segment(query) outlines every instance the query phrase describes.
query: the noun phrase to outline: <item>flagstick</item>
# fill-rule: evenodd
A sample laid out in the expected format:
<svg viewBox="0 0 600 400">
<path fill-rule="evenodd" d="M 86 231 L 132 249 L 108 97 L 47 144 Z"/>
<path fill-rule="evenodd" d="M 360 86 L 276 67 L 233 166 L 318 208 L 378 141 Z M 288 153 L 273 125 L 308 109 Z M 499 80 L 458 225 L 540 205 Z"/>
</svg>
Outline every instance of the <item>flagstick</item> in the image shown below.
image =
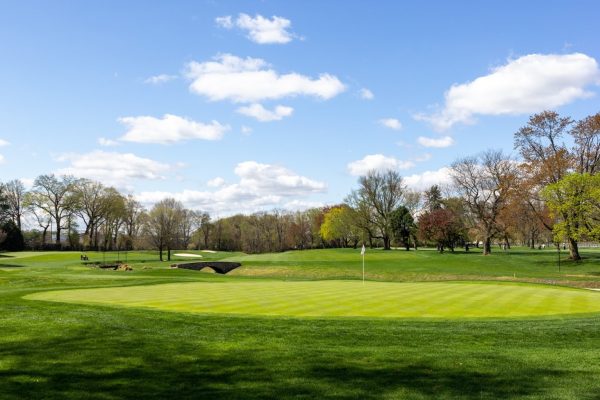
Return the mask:
<svg viewBox="0 0 600 400">
<path fill-rule="evenodd" d="M 365 280 L 365 253 L 366 251 L 364 243 L 363 243 L 361 251 L 362 261 L 362 282 L 364 286 Z"/>
</svg>

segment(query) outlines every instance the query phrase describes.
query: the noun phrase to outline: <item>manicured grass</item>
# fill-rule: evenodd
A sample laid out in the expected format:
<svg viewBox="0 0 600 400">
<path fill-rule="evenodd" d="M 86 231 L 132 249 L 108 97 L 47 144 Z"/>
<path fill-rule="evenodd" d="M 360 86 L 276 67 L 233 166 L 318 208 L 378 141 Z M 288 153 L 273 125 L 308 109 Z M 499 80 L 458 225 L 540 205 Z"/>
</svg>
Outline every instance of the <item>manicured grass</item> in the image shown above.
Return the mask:
<svg viewBox="0 0 600 400">
<path fill-rule="evenodd" d="M 336 281 L 294 282 L 262 281 L 240 282 L 221 282 L 184 283 L 91 289 L 67 290 L 35 293 L 24 298 L 32 300 L 154 308 L 160 310 L 205 313 L 242 314 L 276 316 L 351 317 L 405 317 L 420 318 L 515 317 L 600 312 L 600 293 L 590 291 L 533 285 L 458 283 L 407 283 Z"/>
<path fill-rule="evenodd" d="M 534 250 L 523 248 L 515 248 L 509 251 L 494 249 L 494 253 L 490 256 L 483 257 L 480 250 L 448 252 L 441 254 L 430 248 L 407 252 L 402 250 L 384 251 L 379 249 L 373 250 L 368 249 L 365 257 L 367 279 L 385 281 L 473 280 L 506 280 L 543 281 L 547 283 L 560 283 L 573 286 L 590 287 L 582 282 L 594 282 L 591 287 L 600 285 L 600 250 L 583 250 L 584 260 L 579 263 L 568 261 L 568 252 L 562 251 L 561 270 L 558 270 L 556 249 Z M 291 251 L 277 254 L 239 255 L 227 258 L 227 261 L 237 261 L 242 263 L 243 267 L 231 273 L 238 276 L 268 276 L 280 279 L 360 279 L 362 275 L 362 263 L 359 249 L 329 249 L 316 251 Z"/>
<path fill-rule="evenodd" d="M 82 289 L 147 288 L 147 293 L 166 284 L 218 285 L 294 283 L 309 280 L 344 278 L 355 280 L 360 277 L 360 258 L 354 250 L 323 250 L 252 256 L 240 254 L 217 254 L 218 259 L 238 259 L 245 265 L 234 277 L 183 270 L 169 270 L 169 262 L 158 263 L 156 252 L 128 253 L 128 261 L 135 270 L 127 272 L 97 269 L 82 265 L 78 253 L 38 254 L 0 257 L 0 399 L 166 399 L 292 399 L 508 399 L 596 399 L 600 390 L 600 314 L 489 319 L 441 319 L 286 317 L 161 311 L 157 309 L 27 300 L 22 297 L 42 292 Z M 579 264 L 567 263 L 559 274 L 552 253 L 520 249 L 485 257 L 475 254 L 438 254 L 433 251 L 403 252 L 368 251 L 367 256 L 367 278 L 383 281 L 437 281 L 468 277 L 473 280 L 513 280 L 513 269 L 518 279 L 532 279 L 555 284 L 593 285 L 598 282 L 599 252 L 584 251 L 585 261 Z M 582 291 L 546 286 L 566 293 Z M 102 254 L 90 253 L 90 259 L 101 259 Z M 541 286 L 518 285 L 527 288 L 545 288 Z"/>
</svg>

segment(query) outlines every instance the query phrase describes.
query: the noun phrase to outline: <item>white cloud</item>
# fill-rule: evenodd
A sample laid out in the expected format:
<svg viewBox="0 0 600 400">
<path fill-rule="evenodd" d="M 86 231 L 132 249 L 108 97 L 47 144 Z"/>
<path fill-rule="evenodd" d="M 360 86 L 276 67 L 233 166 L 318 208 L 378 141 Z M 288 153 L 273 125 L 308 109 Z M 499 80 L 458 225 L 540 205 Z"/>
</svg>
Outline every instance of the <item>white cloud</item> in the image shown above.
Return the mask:
<svg viewBox="0 0 600 400">
<path fill-rule="evenodd" d="M 212 179 L 207 182 L 207 186 L 217 188 L 222 186 L 225 184 L 225 180 L 224 179 L 220 177 L 217 177 Z"/>
<path fill-rule="evenodd" d="M 246 136 L 251 134 L 253 131 L 254 130 L 250 127 L 243 125 L 242 125 L 241 129 L 241 133 Z"/>
<path fill-rule="evenodd" d="M 550 54 L 531 54 L 509 61 L 504 65 L 495 68 L 487 75 L 479 77 L 470 82 L 452 85 L 445 95 L 445 106 L 440 112 L 429 115 L 423 114 L 416 115 L 415 119 L 429 121 L 435 129 L 440 131 L 448 129 L 457 123 L 473 123 L 476 115 L 513 115 L 533 113 L 558 107 L 578 99 L 590 97 L 593 93 L 584 89 L 591 84 L 600 84 L 600 71 L 595 58 L 579 53 L 562 55 Z"/>
<path fill-rule="evenodd" d="M 33 178 L 20 178 L 20 180 L 28 191 L 30 189 L 32 188 L 35 181 L 35 179 Z"/>
<path fill-rule="evenodd" d="M 232 17 L 230 16 L 224 16 L 220 17 L 214 18 L 217 25 L 222 27 L 226 29 L 232 29 L 234 25 L 232 21 Z"/>
<path fill-rule="evenodd" d="M 254 161 L 246 161 L 238 164 L 234 170 L 235 174 L 241 178 L 240 185 L 244 187 L 255 188 L 260 191 L 275 192 L 280 195 L 295 195 L 299 193 L 310 193 L 323 192 L 326 188 L 325 184 L 296 174 L 281 166 L 258 163 Z"/>
<path fill-rule="evenodd" d="M 150 77 L 143 81 L 145 82 L 143 83 L 157 85 L 161 84 L 177 79 L 176 75 L 175 75 L 162 74 Z"/>
<path fill-rule="evenodd" d="M 230 100 L 234 102 L 249 103 L 302 95 L 315 97 L 326 100 L 336 96 L 346 89 L 345 85 L 335 76 L 328 74 L 322 74 L 317 78 L 313 78 L 296 73 L 280 74 L 271 68 L 264 60 L 250 57 L 244 59 L 230 54 L 222 54 L 215 57 L 213 61 L 201 62 L 190 62 L 186 66 L 185 76 L 191 81 L 190 90 L 195 93 L 206 97 L 212 101 Z"/>
<path fill-rule="evenodd" d="M 404 183 L 409 187 L 415 190 L 423 190 L 427 189 L 433 185 L 442 185 L 451 184 L 451 179 L 450 170 L 448 167 L 444 167 L 434 171 L 426 171 L 420 174 L 415 174 L 408 176 L 404 177 Z"/>
<path fill-rule="evenodd" d="M 261 44 L 284 44 L 293 40 L 293 34 L 287 31 L 291 26 L 291 21 L 282 17 L 274 16 L 269 19 L 257 14 L 254 18 L 241 12 L 235 20 L 230 16 L 216 17 L 215 22 L 220 26 L 227 29 L 232 29 L 234 26 L 247 32 L 247 38 L 256 43 Z"/>
<path fill-rule="evenodd" d="M 220 186 L 217 191 L 205 191 L 185 190 L 177 193 L 165 192 L 142 192 L 136 197 L 145 204 L 152 204 L 166 197 L 173 197 L 183 202 L 186 206 L 215 213 L 226 214 L 238 212 L 251 212 L 294 204 L 294 200 L 298 197 L 304 197 L 316 193 L 323 193 L 326 189 L 325 183 L 313 180 L 295 173 L 281 166 L 260 163 L 253 161 L 238 163 L 234 171 L 239 178 L 238 182 L 233 184 Z"/>
<path fill-rule="evenodd" d="M 451 146 L 455 143 L 451 136 L 446 136 L 439 138 L 431 138 L 422 136 L 417 139 L 418 143 L 425 147 L 443 148 Z"/>
<path fill-rule="evenodd" d="M 361 98 L 366 100 L 370 100 L 374 99 L 374 94 L 370 90 L 366 88 L 362 88 L 359 92 L 359 94 Z"/>
<path fill-rule="evenodd" d="M 378 171 L 393 170 L 399 170 L 408 169 L 414 166 L 414 162 L 399 160 L 393 157 L 388 157 L 381 154 L 366 155 L 363 159 L 351 162 L 347 166 L 349 173 L 354 176 L 364 176 L 370 171 L 374 170 Z"/>
<path fill-rule="evenodd" d="M 393 118 L 385 118 L 378 120 L 379 124 L 390 129 L 397 130 L 401 130 L 402 126 L 401 122 L 397 119 Z"/>
<path fill-rule="evenodd" d="M 293 200 L 288 202 L 283 205 L 283 208 L 290 211 L 302 211 L 313 208 L 320 208 L 324 206 L 324 203 L 320 202 L 311 201 Z"/>
<path fill-rule="evenodd" d="M 276 106 L 273 110 L 269 110 L 265 108 L 259 103 L 254 103 L 250 105 L 238 108 L 236 111 L 241 114 L 257 119 L 259 121 L 264 122 L 280 120 L 284 118 L 292 115 L 294 108 L 280 105 Z"/>
<path fill-rule="evenodd" d="M 5 158 L 4 155 L 0 154 L 0 164 L 3 164 L 5 162 Z"/>
<path fill-rule="evenodd" d="M 57 174 L 68 174 L 83 178 L 98 180 L 108 185 L 115 186 L 119 188 L 131 188 L 131 180 L 162 180 L 166 179 L 165 173 L 173 169 L 171 165 L 140 157 L 130 153 L 126 153 L 108 152 L 99 150 L 83 154 L 66 154 L 58 157 L 58 161 L 71 163 L 68 167 L 59 170 Z"/>
<path fill-rule="evenodd" d="M 209 124 L 200 123 L 183 117 L 169 114 L 165 114 L 161 119 L 149 116 L 127 117 L 119 118 L 119 122 L 126 126 L 129 130 L 119 139 L 125 141 L 143 143 L 151 143 L 168 144 L 191 139 L 216 140 L 220 140 L 225 132 L 231 128 L 227 125 L 223 125 L 216 121 L 213 121 Z"/>
<path fill-rule="evenodd" d="M 429 160 L 432 158 L 432 154 L 428 153 L 424 153 L 426 154 L 423 154 L 414 158 L 415 161 L 418 162 L 424 162 Z"/>
<path fill-rule="evenodd" d="M 4 147 L 10 145 L 10 142 L 7 141 L 3 139 L 0 139 L 0 147 Z"/>
<path fill-rule="evenodd" d="M 117 141 L 109 139 L 102 137 L 100 137 L 97 142 L 102 146 L 107 147 L 117 146 L 119 144 Z"/>
</svg>

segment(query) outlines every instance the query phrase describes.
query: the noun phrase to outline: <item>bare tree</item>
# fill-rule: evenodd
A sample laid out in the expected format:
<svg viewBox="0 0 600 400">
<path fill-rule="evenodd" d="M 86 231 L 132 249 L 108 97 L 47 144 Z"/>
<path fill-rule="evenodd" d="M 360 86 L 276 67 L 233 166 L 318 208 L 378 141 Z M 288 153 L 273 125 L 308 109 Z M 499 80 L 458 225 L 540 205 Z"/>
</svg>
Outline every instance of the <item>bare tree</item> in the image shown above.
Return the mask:
<svg viewBox="0 0 600 400">
<path fill-rule="evenodd" d="M 176 240 L 182 214 L 183 207 L 180 202 L 172 198 L 167 198 L 155 204 L 148 214 L 145 226 L 145 230 L 154 246 L 159 249 L 160 261 L 163 261 L 163 251 L 166 247 L 168 253 L 167 258 L 170 262 L 170 255 L 172 247 Z"/>
<path fill-rule="evenodd" d="M 140 202 L 136 201 L 130 194 L 125 199 L 124 221 L 125 239 L 125 247 L 129 250 L 133 249 L 133 244 L 139 235 L 142 224 L 142 216 L 144 213 L 144 209 Z"/>
<path fill-rule="evenodd" d="M 575 169 L 579 174 L 587 173 L 593 175 L 599 172 L 600 168 L 600 113 L 587 117 L 576 123 L 570 133 L 574 140 L 574 145 L 572 152 L 575 162 Z"/>
<path fill-rule="evenodd" d="M 498 233 L 500 228 L 498 219 L 501 212 L 508 202 L 509 197 L 515 188 L 517 176 L 515 163 L 500 151 L 494 151 L 490 150 L 477 157 L 467 157 L 454 162 L 451 167 L 451 173 L 454 184 L 464 202 L 475 225 L 483 237 L 484 247 L 483 255 L 491 254 L 491 239 Z"/>
<path fill-rule="evenodd" d="M 182 209 L 179 229 L 180 231 L 179 236 L 179 240 L 181 244 L 182 248 L 187 249 L 191 241 L 193 235 L 196 231 L 201 225 L 201 214 L 193 210 L 187 209 Z"/>
<path fill-rule="evenodd" d="M 26 204 L 33 207 L 43 210 L 45 213 L 50 215 L 55 222 L 56 226 L 56 244 L 60 246 L 61 238 L 61 230 L 66 227 L 65 223 L 69 214 L 73 213 L 77 207 L 76 198 L 73 194 L 73 190 L 76 179 L 71 176 L 63 176 L 59 179 L 53 174 L 48 175 L 40 175 L 34 182 L 32 190 L 25 196 Z"/>
<path fill-rule="evenodd" d="M 25 189 L 24 184 L 19 180 L 13 180 L 5 183 L 5 191 L 6 201 L 8 205 L 8 212 L 10 216 L 20 230 L 22 229 L 21 221 L 24 210 L 23 199 L 24 201 Z"/>
<path fill-rule="evenodd" d="M 360 187 L 349 196 L 348 200 L 351 207 L 358 211 L 363 223 L 361 224 L 363 228 L 373 226 L 376 231 L 369 234 L 373 238 L 379 238 L 383 240 L 385 250 L 391 250 L 391 241 L 393 234 L 391 223 L 391 213 L 401 204 L 405 190 L 402 178 L 396 171 L 389 170 L 384 172 L 371 171 L 365 176 L 359 178 L 359 183 Z"/>
<path fill-rule="evenodd" d="M 515 148 L 519 150 L 525 161 L 522 167 L 527 178 L 523 182 L 522 191 L 528 192 L 529 205 L 539 218 L 541 223 L 549 230 L 553 230 L 554 224 L 548 222 L 546 205 L 540 195 L 543 188 L 549 185 L 555 185 L 571 172 L 585 173 L 593 175 L 597 173 L 600 168 L 600 112 L 576 122 L 567 117 L 560 117 L 558 113 L 551 111 L 545 111 L 531 116 L 526 126 L 522 127 L 515 135 Z M 580 260 L 578 241 L 573 237 L 567 237 L 571 259 Z M 562 138 L 569 134 L 573 140 L 573 145 L 569 148 Z M 555 193 L 554 200 L 559 202 L 568 200 L 562 199 L 563 193 Z M 556 217 L 564 221 L 570 216 L 559 212 Z"/>
<path fill-rule="evenodd" d="M 110 196 L 114 194 L 113 191 L 108 190 L 104 185 L 98 182 L 87 179 L 81 179 L 74 187 L 73 191 L 79 206 L 75 213 L 80 217 L 84 224 L 85 228 L 84 234 L 86 238 L 87 245 L 91 247 L 94 245 L 94 235 L 101 224 L 106 218 L 111 206 Z"/>
<path fill-rule="evenodd" d="M 201 228 L 204 244 L 204 248 L 207 249 L 209 248 L 209 244 L 210 234 L 212 230 L 213 226 L 211 222 L 211 218 L 209 214 L 205 212 L 203 212 L 200 216 L 200 230 Z"/>
</svg>

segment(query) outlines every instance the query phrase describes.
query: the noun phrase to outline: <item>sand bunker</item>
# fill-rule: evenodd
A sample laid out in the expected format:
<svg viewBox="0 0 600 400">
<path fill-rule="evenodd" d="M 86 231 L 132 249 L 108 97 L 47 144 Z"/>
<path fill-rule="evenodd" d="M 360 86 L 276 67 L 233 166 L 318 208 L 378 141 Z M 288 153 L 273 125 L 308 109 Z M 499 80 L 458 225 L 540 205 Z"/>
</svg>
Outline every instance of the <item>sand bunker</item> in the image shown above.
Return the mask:
<svg viewBox="0 0 600 400">
<path fill-rule="evenodd" d="M 182 257 L 198 258 L 202 258 L 203 256 L 198 254 L 186 253 L 177 253 L 173 255 L 175 256 Z"/>
</svg>

